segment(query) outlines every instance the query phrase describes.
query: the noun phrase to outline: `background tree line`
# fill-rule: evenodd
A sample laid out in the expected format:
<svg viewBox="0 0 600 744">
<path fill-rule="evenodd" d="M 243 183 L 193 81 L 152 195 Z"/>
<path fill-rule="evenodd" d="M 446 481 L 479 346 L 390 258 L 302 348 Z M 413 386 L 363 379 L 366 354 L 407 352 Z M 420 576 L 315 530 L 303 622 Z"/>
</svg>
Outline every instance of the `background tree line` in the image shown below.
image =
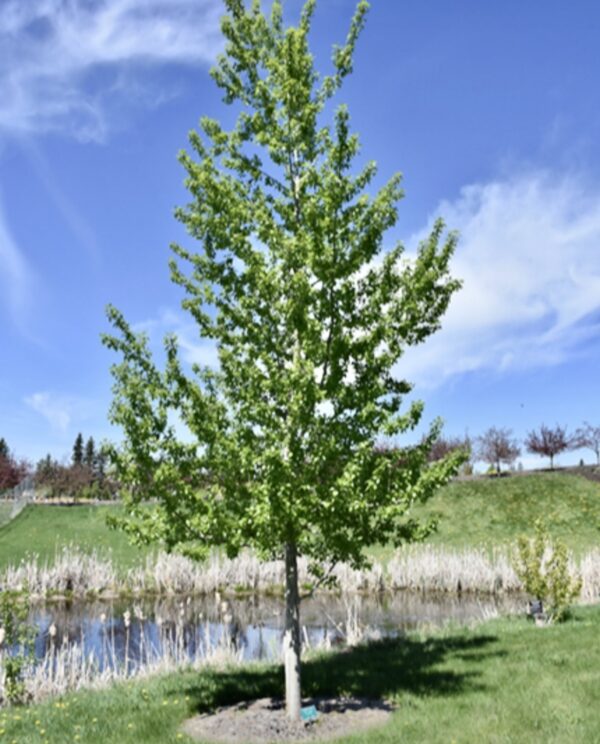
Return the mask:
<svg viewBox="0 0 600 744">
<path fill-rule="evenodd" d="M 92 436 L 85 440 L 80 432 L 75 440 L 70 461 L 60 462 L 49 454 L 40 460 L 35 467 L 25 459 L 17 458 L 10 449 L 5 439 L 0 437 L 0 493 L 15 488 L 28 476 L 33 476 L 34 485 L 50 498 L 65 497 L 75 499 L 85 498 L 92 499 L 101 499 L 114 498 L 118 491 L 118 484 L 107 468 L 107 462 L 104 445 L 97 447 Z"/>
<path fill-rule="evenodd" d="M 82 434 L 78 433 L 73 445 L 70 462 L 62 463 L 48 454 L 33 467 L 26 459 L 18 458 L 10 449 L 5 439 L 0 437 L 0 493 L 15 487 L 29 475 L 34 475 L 34 486 L 44 489 L 49 499 L 59 497 L 100 499 L 117 498 L 119 489 L 117 480 L 107 467 L 107 457 L 104 445 L 97 446 L 92 436 L 85 440 Z M 473 473 L 473 463 L 479 461 L 487 463 L 491 472 L 500 473 L 503 467 L 512 468 L 523 450 L 509 428 L 491 427 L 479 436 L 439 436 L 430 447 L 428 458 L 431 463 L 435 462 L 460 449 L 468 454 L 468 461 L 463 467 L 463 474 Z M 586 422 L 573 433 L 569 434 L 566 427 L 559 425 L 552 427 L 543 424 L 537 429 L 529 431 L 522 444 L 526 452 L 548 458 L 548 464 L 553 470 L 555 457 L 565 452 L 581 449 L 588 449 L 594 453 L 596 464 L 600 466 L 600 427 Z M 380 446 L 379 451 L 389 453 L 394 447 Z"/>
<path fill-rule="evenodd" d="M 68 464 L 61 464 L 49 454 L 37 463 L 35 470 L 35 485 L 45 491 L 49 498 L 64 497 L 71 498 L 104 499 L 113 498 L 118 490 L 116 482 L 107 471 L 107 461 L 104 446 L 97 447 L 92 436 L 85 440 L 82 434 L 78 433 L 73 445 L 71 460 Z"/>
<path fill-rule="evenodd" d="M 500 473 L 503 465 L 510 468 L 521 454 L 521 447 L 509 428 L 490 427 L 483 434 L 471 439 L 467 434 L 463 437 L 439 437 L 430 450 L 430 460 L 435 461 L 444 457 L 452 451 L 462 450 L 470 456 L 466 466 L 466 472 L 472 472 L 472 462 L 479 461 L 487 463 L 491 472 Z M 543 424 L 537 429 L 529 431 L 522 443 L 526 452 L 547 458 L 550 469 L 554 469 L 554 458 L 564 452 L 587 448 L 595 453 L 596 464 L 600 466 L 600 427 L 586 422 L 573 433 L 569 434 L 566 427 L 557 424 L 553 427 Z"/>
</svg>

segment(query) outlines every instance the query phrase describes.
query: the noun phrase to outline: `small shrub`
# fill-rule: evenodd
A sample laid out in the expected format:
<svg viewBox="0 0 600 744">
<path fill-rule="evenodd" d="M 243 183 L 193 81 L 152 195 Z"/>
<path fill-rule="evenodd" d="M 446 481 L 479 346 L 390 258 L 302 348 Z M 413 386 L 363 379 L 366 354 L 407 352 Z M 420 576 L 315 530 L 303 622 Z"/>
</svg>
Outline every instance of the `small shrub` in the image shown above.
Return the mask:
<svg viewBox="0 0 600 744">
<path fill-rule="evenodd" d="M 569 567 L 569 558 L 566 546 L 562 541 L 556 540 L 552 541 L 542 522 L 538 520 L 535 524 L 535 534 L 533 538 L 523 536 L 518 539 L 518 554 L 514 568 L 527 593 L 544 603 L 547 607 L 550 620 L 557 621 L 564 620 L 570 605 L 580 595 L 582 584 L 581 576 L 572 576 Z"/>
<path fill-rule="evenodd" d="M 35 628 L 28 624 L 28 608 L 27 597 L 20 593 L 5 591 L 0 593 L 0 665 L 3 671 L 4 681 L 3 697 L 10 703 L 14 704 L 26 702 L 26 689 L 24 679 L 24 675 L 27 665 L 32 661 Z"/>
</svg>

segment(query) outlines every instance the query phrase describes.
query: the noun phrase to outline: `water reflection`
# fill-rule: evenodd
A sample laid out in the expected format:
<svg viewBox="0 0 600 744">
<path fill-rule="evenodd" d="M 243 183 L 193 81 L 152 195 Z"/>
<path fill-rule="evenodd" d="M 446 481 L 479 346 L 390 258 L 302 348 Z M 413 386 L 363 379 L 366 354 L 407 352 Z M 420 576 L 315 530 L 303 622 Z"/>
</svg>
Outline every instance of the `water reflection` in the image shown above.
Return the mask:
<svg viewBox="0 0 600 744">
<path fill-rule="evenodd" d="M 34 650 L 38 658 L 51 656 L 68 647 L 79 646 L 85 658 L 92 656 L 98 671 L 118 667 L 133 671 L 141 665 L 163 657 L 178 661 L 198 659 L 224 649 L 242 659 L 276 659 L 279 655 L 284 619 L 283 601 L 279 598 L 256 596 L 240 599 L 224 599 L 217 595 L 185 599 L 157 599 L 80 602 L 59 602 L 37 607 L 32 612 L 31 619 L 39 628 Z M 423 625 L 439 626 L 448 621 L 462 623 L 512 611 L 522 606 L 522 600 L 514 597 L 457 597 L 400 592 L 390 595 L 344 598 L 322 595 L 303 601 L 301 616 L 305 646 L 344 644 L 348 635 L 392 636 Z"/>
</svg>

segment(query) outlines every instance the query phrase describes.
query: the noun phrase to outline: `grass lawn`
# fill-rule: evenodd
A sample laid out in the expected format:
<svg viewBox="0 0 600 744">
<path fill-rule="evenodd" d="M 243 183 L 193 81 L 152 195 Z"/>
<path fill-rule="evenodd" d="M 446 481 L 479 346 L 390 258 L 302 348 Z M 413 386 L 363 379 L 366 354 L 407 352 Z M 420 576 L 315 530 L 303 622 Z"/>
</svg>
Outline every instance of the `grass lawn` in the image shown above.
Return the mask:
<svg viewBox="0 0 600 744">
<path fill-rule="evenodd" d="M 124 533 L 110 529 L 106 524 L 106 516 L 109 512 L 116 513 L 121 507 L 113 505 L 89 506 L 85 505 L 69 506 L 32 505 L 27 507 L 12 521 L 0 529 L 0 569 L 35 554 L 39 555 L 41 561 L 52 561 L 57 552 L 65 545 L 76 545 L 85 551 L 96 550 L 100 553 L 111 553 L 116 564 L 124 568 L 135 564 L 144 559 L 149 549 L 135 547 L 130 545 Z"/>
<path fill-rule="evenodd" d="M 513 618 L 493 621 L 472 629 L 448 629 L 426 636 L 414 635 L 340 653 L 331 653 L 306 662 L 303 669 L 304 695 L 352 695 L 390 700 L 397 708 L 391 720 L 385 727 L 342 740 L 351 744 L 417 744 L 534 742 L 594 744 L 600 740 L 600 607 L 577 609 L 568 624 L 538 629 L 524 619 Z M 208 711 L 222 705 L 258 697 L 281 695 L 283 679 L 281 667 L 255 665 L 223 671 L 188 672 L 119 685 L 102 691 L 71 694 L 58 701 L 0 712 L 0 740 L 27 744 L 75 742 L 129 744 L 171 744 L 189 740 L 177 733 L 179 724 L 193 713 Z"/>
</svg>

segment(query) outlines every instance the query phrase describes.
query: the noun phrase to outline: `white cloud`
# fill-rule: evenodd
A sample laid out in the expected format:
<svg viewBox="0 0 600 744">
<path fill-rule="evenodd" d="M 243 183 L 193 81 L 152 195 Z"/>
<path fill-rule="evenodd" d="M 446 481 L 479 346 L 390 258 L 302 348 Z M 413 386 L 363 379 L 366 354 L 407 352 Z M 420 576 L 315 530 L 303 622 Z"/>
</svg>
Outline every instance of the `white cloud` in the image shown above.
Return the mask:
<svg viewBox="0 0 600 744">
<path fill-rule="evenodd" d="M 211 62 L 220 46 L 219 19 L 224 9 L 220 0 L 67 0 L 4 0 L 0 8 L 0 88 L 3 92 L 0 102 L 0 131 L 19 133 L 54 131 L 66 132 L 83 140 L 102 140 L 107 130 L 106 107 L 111 97 L 126 103 L 130 93 L 140 96 L 140 68 L 162 63 L 195 64 Z M 157 100 L 164 96 L 164 91 L 156 91 Z M 93 75 L 101 76 L 101 85 Z"/>
<path fill-rule="evenodd" d="M 557 175 L 547 172 L 527 172 L 509 179 L 464 187 L 456 201 L 441 203 L 435 213 L 442 215 L 450 228 L 460 230 L 461 236 L 452 270 L 454 275 L 463 279 L 464 287 L 453 299 L 442 324 L 442 330 L 418 348 L 409 350 L 398 366 L 399 374 L 422 385 L 437 386 L 455 374 L 485 369 L 504 371 L 561 363 L 581 351 L 585 343 L 600 334 L 600 190 L 589 186 L 582 177 Z M 424 231 L 410 240 L 413 246 L 425 235 Z"/>
<path fill-rule="evenodd" d="M 61 397 L 57 397 L 47 392 L 37 392 L 25 398 L 25 402 L 28 406 L 41 415 L 49 422 L 52 427 L 63 432 L 66 432 L 71 422 L 72 415 L 71 412 L 72 405 L 70 401 Z"/>
<path fill-rule="evenodd" d="M 4 212 L 0 202 L 0 286 L 1 290 L 0 294 L 15 323 L 19 326 L 23 326 L 24 316 L 27 312 L 33 282 L 30 269 L 9 228 Z"/>
<path fill-rule="evenodd" d="M 162 308 L 159 313 L 158 317 L 135 324 L 132 329 L 136 332 L 143 332 L 147 334 L 153 343 L 157 343 L 166 333 L 172 333 L 176 335 L 182 359 L 189 364 L 196 364 L 210 367 L 214 369 L 218 368 L 219 362 L 216 344 L 210 339 L 199 338 L 197 325 L 179 313 L 167 308 Z"/>
</svg>

